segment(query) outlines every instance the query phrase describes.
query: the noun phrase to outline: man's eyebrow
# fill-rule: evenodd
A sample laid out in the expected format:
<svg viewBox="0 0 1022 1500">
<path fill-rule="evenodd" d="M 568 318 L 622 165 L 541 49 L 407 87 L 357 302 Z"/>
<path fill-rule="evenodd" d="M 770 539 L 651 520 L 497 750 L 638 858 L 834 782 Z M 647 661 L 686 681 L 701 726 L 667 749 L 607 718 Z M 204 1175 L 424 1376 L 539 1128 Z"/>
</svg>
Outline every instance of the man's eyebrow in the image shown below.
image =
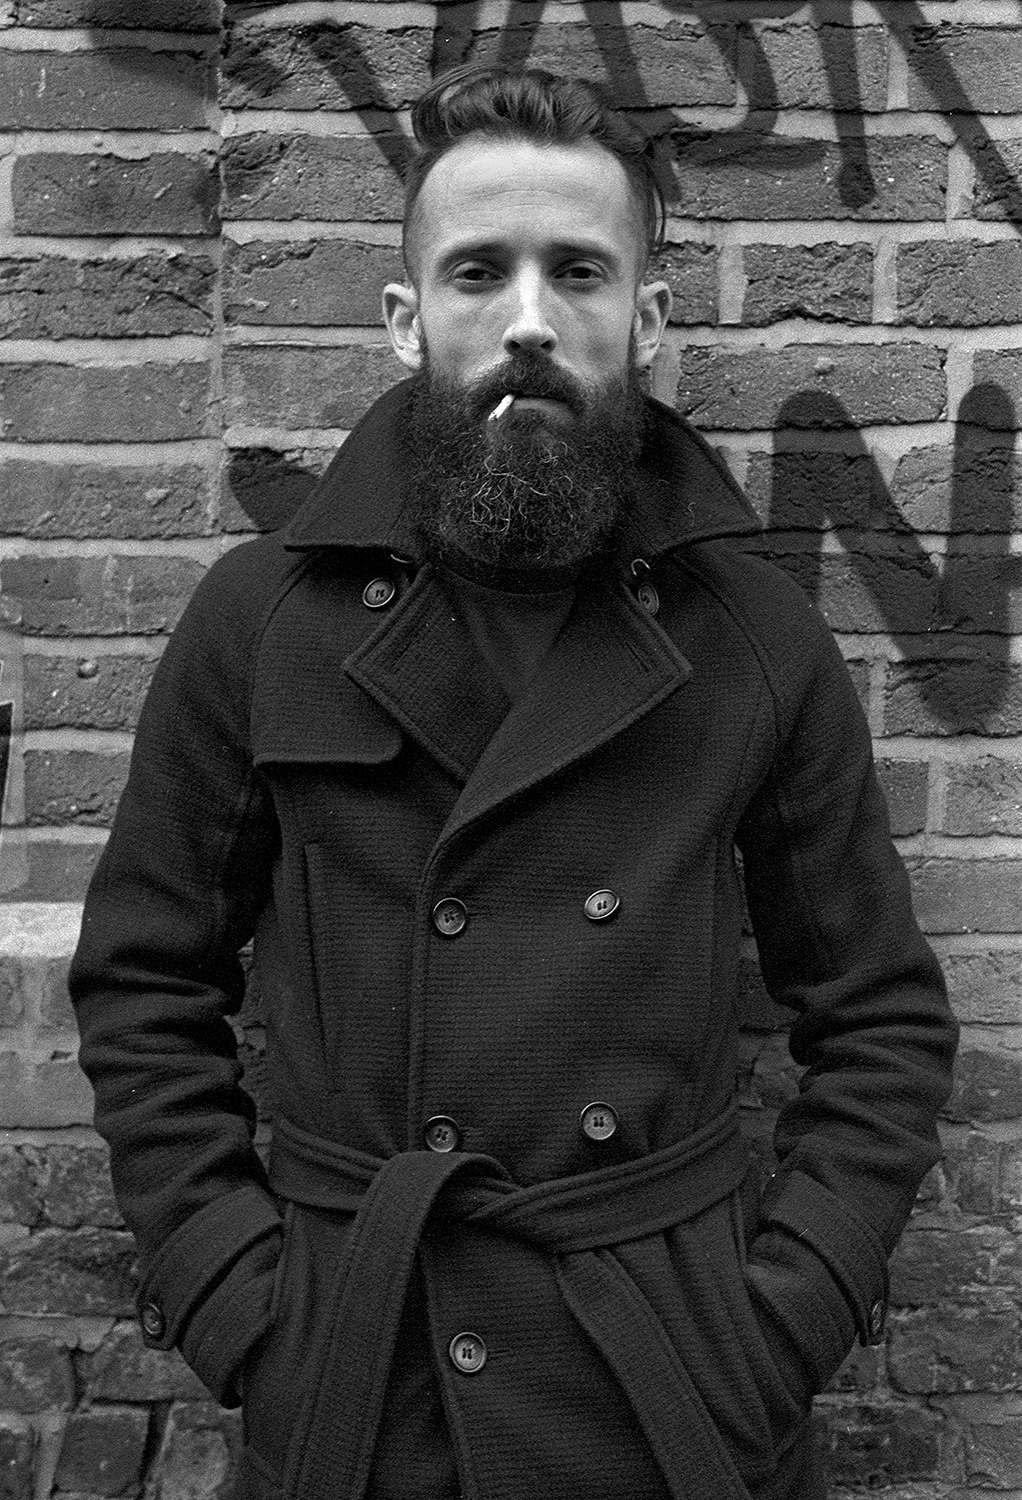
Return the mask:
<svg viewBox="0 0 1022 1500">
<path fill-rule="evenodd" d="M 615 246 L 606 240 L 573 238 L 554 242 L 545 249 L 549 258 L 558 260 L 577 258 L 600 259 L 615 269 L 624 264 L 625 258 Z M 441 271 L 448 269 L 460 259 L 492 257 L 498 259 L 507 254 L 508 248 L 504 241 L 485 238 L 473 238 L 455 243 L 442 252 L 437 264 Z"/>
</svg>

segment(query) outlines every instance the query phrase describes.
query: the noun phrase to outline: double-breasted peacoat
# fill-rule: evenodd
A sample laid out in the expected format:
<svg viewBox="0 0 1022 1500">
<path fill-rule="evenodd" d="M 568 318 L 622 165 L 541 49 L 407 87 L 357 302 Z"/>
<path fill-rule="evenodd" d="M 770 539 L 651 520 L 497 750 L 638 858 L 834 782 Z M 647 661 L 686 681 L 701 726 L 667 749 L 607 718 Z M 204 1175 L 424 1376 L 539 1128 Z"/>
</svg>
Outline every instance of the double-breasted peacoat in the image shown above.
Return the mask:
<svg viewBox="0 0 1022 1500">
<path fill-rule="evenodd" d="M 917 930 L 874 773 L 869 735 L 845 666 L 822 619 L 792 582 L 732 540 L 756 528 L 754 513 L 709 449 L 676 415 L 654 402 L 634 493 L 606 555 L 586 570 L 558 640 L 513 705 L 486 664 L 414 530 L 402 433 L 408 387 L 398 386 L 370 410 L 288 529 L 231 550 L 204 578 L 165 653 L 141 718 L 128 786 L 88 898 L 71 986 L 120 1204 L 139 1241 L 143 1334 L 158 1349 L 177 1345 L 220 1401 L 245 1400 L 246 1448 L 239 1494 L 264 1500 L 348 1500 L 371 1492 L 378 1444 L 404 1441 L 389 1391 L 402 1319 L 415 1300 L 415 1349 L 437 1384 L 463 1495 L 478 1500 L 776 1499 L 817 1494 L 804 1447 L 809 1404 L 854 1340 L 882 1336 L 887 1260 L 937 1148 L 935 1117 L 946 1094 L 955 1034 L 935 960 Z M 743 883 L 767 988 L 794 1013 L 790 1050 L 806 1071 L 776 1130 L 779 1169 L 760 1194 L 749 1178 L 735 1108 Z M 265 1013 L 267 1088 L 275 1129 L 268 1173 L 260 1166 L 228 1016 L 242 999 L 239 951 L 250 940 Z"/>
</svg>

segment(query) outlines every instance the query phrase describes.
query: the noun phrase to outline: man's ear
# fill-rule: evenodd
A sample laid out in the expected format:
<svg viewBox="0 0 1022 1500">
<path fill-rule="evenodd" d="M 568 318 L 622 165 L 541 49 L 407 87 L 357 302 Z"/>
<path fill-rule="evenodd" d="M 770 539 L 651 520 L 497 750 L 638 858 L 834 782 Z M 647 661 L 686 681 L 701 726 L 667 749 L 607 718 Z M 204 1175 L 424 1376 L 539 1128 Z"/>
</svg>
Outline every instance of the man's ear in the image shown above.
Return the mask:
<svg viewBox="0 0 1022 1500">
<path fill-rule="evenodd" d="M 421 322 L 418 311 L 418 294 L 409 284 L 389 283 L 384 289 L 382 297 L 382 309 L 392 346 L 399 360 L 410 370 L 416 372 L 421 368 L 423 357 L 421 344 L 422 336 Z"/>
<path fill-rule="evenodd" d="M 651 365 L 666 327 L 672 304 L 672 294 L 666 283 L 660 281 L 652 283 L 642 283 L 637 290 L 633 328 L 637 364 L 640 369 L 646 369 Z"/>
</svg>

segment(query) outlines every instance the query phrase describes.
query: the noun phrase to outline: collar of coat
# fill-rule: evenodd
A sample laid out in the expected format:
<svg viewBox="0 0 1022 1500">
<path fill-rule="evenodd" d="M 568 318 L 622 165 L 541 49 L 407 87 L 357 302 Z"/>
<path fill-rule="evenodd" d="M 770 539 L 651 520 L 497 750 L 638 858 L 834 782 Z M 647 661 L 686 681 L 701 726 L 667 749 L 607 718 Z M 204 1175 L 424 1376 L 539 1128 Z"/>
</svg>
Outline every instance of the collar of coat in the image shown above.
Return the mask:
<svg viewBox="0 0 1022 1500">
<path fill-rule="evenodd" d="M 291 550 L 334 547 L 386 550 L 418 563 L 423 546 L 414 524 L 409 459 L 404 439 L 408 401 L 413 382 L 406 379 L 381 397 L 358 423 L 284 533 L 284 545 Z M 664 404 L 650 398 L 650 424 L 639 462 L 635 497 L 615 534 L 613 550 L 624 569 L 637 557 L 649 561 L 673 549 L 717 537 L 748 534 L 760 530 L 759 518 L 717 455 L 693 429 Z"/>
</svg>

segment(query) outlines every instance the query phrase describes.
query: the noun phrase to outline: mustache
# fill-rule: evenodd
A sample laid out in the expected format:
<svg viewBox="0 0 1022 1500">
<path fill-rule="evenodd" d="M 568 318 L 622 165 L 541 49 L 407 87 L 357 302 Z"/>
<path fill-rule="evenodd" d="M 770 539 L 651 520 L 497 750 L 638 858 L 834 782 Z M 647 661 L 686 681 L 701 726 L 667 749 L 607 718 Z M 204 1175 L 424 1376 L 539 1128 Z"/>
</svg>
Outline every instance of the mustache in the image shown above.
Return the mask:
<svg viewBox="0 0 1022 1500">
<path fill-rule="evenodd" d="M 550 399 L 563 403 L 577 418 L 585 414 L 590 399 L 589 392 L 577 379 L 544 358 L 514 356 L 473 385 L 467 394 L 469 407 L 474 417 L 483 418 L 504 395 Z"/>
</svg>

